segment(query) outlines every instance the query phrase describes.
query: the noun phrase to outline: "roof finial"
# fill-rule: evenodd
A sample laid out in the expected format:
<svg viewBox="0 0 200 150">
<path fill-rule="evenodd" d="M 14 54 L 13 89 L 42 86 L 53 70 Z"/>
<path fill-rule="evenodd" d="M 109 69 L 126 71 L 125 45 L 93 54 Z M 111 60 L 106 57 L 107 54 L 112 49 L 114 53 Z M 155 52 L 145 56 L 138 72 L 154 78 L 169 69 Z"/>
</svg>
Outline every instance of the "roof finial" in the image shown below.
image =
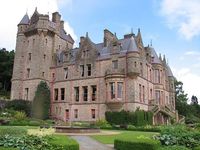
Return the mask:
<svg viewBox="0 0 200 150">
<path fill-rule="evenodd" d="M 86 32 L 86 37 L 88 37 L 88 32 Z"/>
<path fill-rule="evenodd" d="M 152 48 L 152 38 L 150 41 L 150 45 Z"/>
</svg>

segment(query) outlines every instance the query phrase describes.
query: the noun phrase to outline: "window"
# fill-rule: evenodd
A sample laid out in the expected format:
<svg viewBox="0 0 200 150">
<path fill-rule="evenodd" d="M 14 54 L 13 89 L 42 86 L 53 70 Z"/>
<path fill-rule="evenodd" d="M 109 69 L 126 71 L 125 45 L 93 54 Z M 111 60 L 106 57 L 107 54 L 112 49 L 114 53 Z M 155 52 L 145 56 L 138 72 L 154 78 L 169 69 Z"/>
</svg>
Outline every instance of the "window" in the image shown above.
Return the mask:
<svg viewBox="0 0 200 150">
<path fill-rule="evenodd" d="M 79 87 L 74 87 L 75 95 L 74 94 L 75 98 L 75 101 L 78 102 L 79 100 Z"/>
<path fill-rule="evenodd" d="M 25 100 L 29 100 L 28 99 L 29 88 L 25 88 Z"/>
<path fill-rule="evenodd" d="M 69 119 L 69 109 L 67 109 L 65 110 L 66 116 L 66 121 L 70 120 Z"/>
<path fill-rule="evenodd" d="M 85 58 L 86 54 L 86 51 L 84 49 L 82 53 L 82 58 Z"/>
<path fill-rule="evenodd" d="M 83 99 L 84 101 L 88 101 L 88 88 L 89 87 L 85 86 L 83 88 Z"/>
<path fill-rule="evenodd" d="M 68 77 L 68 68 L 64 68 L 64 79 L 67 79 Z"/>
<path fill-rule="evenodd" d="M 154 99 L 153 98 L 152 95 L 153 97 L 152 93 L 152 89 L 150 89 L 150 100 Z"/>
<path fill-rule="evenodd" d="M 58 100 L 58 89 L 56 89 L 58 88 L 54 89 L 54 100 Z"/>
<path fill-rule="evenodd" d="M 96 99 L 96 92 L 97 90 L 96 85 L 91 86 L 92 88 L 92 101 L 95 101 Z"/>
<path fill-rule="evenodd" d="M 142 100 L 142 87 L 140 83 L 139 85 L 139 97 L 140 103 Z"/>
<path fill-rule="evenodd" d="M 145 88 L 146 87 L 142 86 L 142 95 L 143 93 L 142 97 L 143 97 L 142 101 L 145 102 Z"/>
<path fill-rule="evenodd" d="M 80 65 L 81 72 L 81 76 L 84 77 L 84 65 Z"/>
<path fill-rule="evenodd" d="M 28 59 L 30 62 L 31 58 L 31 53 L 28 53 Z"/>
<path fill-rule="evenodd" d="M 118 90 L 117 94 L 117 98 L 122 98 L 123 92 L 123 83 L 122 82 L 118 82 L 117 85 L 117 90 Z"/>
<path fill-rule="evenodd" d="M 45 76 L 45 72 L 42 72 L 42 77 L 44 77 Z"/>
<path fill-rule="evenodd" d="M 61 100 L 64 100 L 65 98 L 65 88 L 61 88 Z"/>
<path fill-rule="evenodd" d="M 144 64 L 140 63 L 140 75 L 143 76 L 143 65 Z"/>
<path fill-rule="evenodd" d="M 52 73 L 52 77 L 54 80 L 55 77 L 55 73 Z"/>
<path fill-rule="evenodd" d="M 157 68 L 155 71 L 155 83 L 161 83 L 160 72 Z"/>
<path fill-rule="evenodd" d="M 35 44 L 35 39 L 33 39 L 33 44 Z"/>
<path fill-rule="evenodd" d="M 157 104 L 160 104 L 160 91 L 158 90 L 155 91 L 155 96 Z"/>
<path fill-rule="evenodd" d="M 118 60 L 114 60 L 113 62 L 112 60 L 112 67 L 113 69 L 117 69 L 118 67 Z"/>
<path fill-rule="evenodd" d="M 91 109 L 91 113 L 92 119 L 95 119 L 96 118 L 95 109 Z"/>
<path fill-rule="evenodd" d="M 78 109 L 74 109 L 74 118 L 78 118 Z"/>
<path fill-rule="evenodd" d="M 137 67 L 137 62 L 134 62 L 135 67 Z"/>
<path fill-rule="evenodd" d="M 111 98 L 112 99 L 116 98 L 115 97 L 115 84 L 116 83 L 112 82 L 110 84 L 110 88 L 111 92 L 110 90 Z"/>
<path fill-rule="evenodd" d="M 87 66 L 88 76 L 91 76 L 91 64 L 87 64 Z"/>
<path fill-rule="evenodd" d="M 27 78 L 31 77 L 30 76 L 30 68 L 27 68 Z"/>
<path fill-rule="evenodd" d="M 89 55 L 89 50 L 86 50 L 86 56 L 88 59 Z"/>
<path fill-rule="evenodd" d="M 45 53 L 43 57 L 45 61 L 46 58 L 46 54 Z"/>
<path fill-rule="evenodd" d="M 149 73 L 150 75 L 150 81 L 152 81 L 152 73 L 151 68 Z"/>
</svg>

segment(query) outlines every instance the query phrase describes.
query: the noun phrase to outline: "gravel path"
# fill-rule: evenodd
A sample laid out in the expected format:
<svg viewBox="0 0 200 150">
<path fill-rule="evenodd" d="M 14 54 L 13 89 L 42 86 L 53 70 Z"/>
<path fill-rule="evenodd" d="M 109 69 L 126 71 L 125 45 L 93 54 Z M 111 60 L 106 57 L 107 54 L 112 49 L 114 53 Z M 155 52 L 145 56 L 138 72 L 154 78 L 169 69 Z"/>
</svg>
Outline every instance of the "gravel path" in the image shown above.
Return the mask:
<svg viewBox="0 0 200 150">
<path fill-rule="evenodd" d="M 75 135 L 77 136 L 71 136 L 72 138 L 76 140 L 79 144 L 80 148 L 80 150 L 113 150 L 115 149 L 110 146 L 105 145 L 101 143 L 100 143 L 97 141 L 93 139 L 88 136 L 79 136 Z"/>
</svg>

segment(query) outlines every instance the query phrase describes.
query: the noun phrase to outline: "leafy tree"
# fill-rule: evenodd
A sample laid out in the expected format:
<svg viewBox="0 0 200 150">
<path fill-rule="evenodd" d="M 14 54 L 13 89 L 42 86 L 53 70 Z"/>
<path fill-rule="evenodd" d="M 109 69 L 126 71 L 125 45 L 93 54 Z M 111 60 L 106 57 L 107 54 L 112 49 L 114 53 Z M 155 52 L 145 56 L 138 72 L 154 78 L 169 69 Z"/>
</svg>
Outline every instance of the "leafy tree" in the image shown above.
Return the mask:
<svg viewBox="0 0 200 150">
<path fill-rule="evenodd" d="M 198 104 L 198 98 L 197 97 L 193 95 L 191 98 L 191 103 L 194 104 Z"/>
<path fill-rule="evenodd" d="M 46 82 L 45 81 L 41 81 L 38 85 L 37 88 L 33 102 L 32 109 L 32 115 L 34 118 L 43 119 L 47 119 L 49 117 L 50 101 L 50 91 L 48 86 Z"/>
<path fill-rule="evenodd" d="M 187 94 L 184 93 L 183 88 L 183 83 L 180 81 L 175 80 L 175 88 L 176 92 L 175 90 L 176 94 L 175 92 L 176 106 L 176 110 L 178 110 L 179 114 L 182 115 L 186 116 L 188 110 L 187 107 L 188 109 L 187 104 L 188 106 L 187 101 L 188 101 Z"/>
<path fill-rule="evenodd" d="M 8 51 L 4 48 L 3 48 L 1 49 L 0 50 L 0 90 L 3 91 L 10 91 L 11 87 L 11 80 L 13 67 L 14 59 L 14 50 L 10 51 Z"/>
</svg>

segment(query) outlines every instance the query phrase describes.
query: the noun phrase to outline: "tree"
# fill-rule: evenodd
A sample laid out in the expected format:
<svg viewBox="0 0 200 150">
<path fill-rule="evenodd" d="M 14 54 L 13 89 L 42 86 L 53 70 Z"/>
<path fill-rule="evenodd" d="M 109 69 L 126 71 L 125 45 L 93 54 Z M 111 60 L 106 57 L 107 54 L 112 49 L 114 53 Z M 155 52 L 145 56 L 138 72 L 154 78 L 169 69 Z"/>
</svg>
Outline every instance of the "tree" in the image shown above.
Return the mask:
<svg viewBox="0 0 200 150">
<path fill-rule="evenodd" d="M 176 90 L 175 94 L 176 110 L 178 110 L 179 114 L 182 115 L 186 116 L 187 114 L 188 109 L 186 108 L 188 108 L 187 105 L 188 105 L 187 102 L 188 101 L 187 94 L 184 93 L 183 88 L 183 83 L 180 81 L 175 80 L 175 90 Z"/>
<path fill-rule="evenodd" d="M 0 50 L 0 90 L 6 91 L 10 91 L 11 87 L 11 80 L 13 67 L 14 61 L 14 50 L 10 51 L 8 51 L 4 48 L 3 48 L 1 49 Z"/>
<path fill-rule="evenodd" d="M 48 119 L 49 115 L 50 105 L 50 91 L 48 86 L 46 82 L 45 81 L 41 81 L 38 85 L 37 88 L 33 102 L 32 109 L 32 115 L 34 118 L 43 119 Z"/>
<path fill-rule="evenodd" d="M 198 98 L 197 97 L 193 95 L 191 98 L 191 104 L 198 104 Z"/>
</svg>

